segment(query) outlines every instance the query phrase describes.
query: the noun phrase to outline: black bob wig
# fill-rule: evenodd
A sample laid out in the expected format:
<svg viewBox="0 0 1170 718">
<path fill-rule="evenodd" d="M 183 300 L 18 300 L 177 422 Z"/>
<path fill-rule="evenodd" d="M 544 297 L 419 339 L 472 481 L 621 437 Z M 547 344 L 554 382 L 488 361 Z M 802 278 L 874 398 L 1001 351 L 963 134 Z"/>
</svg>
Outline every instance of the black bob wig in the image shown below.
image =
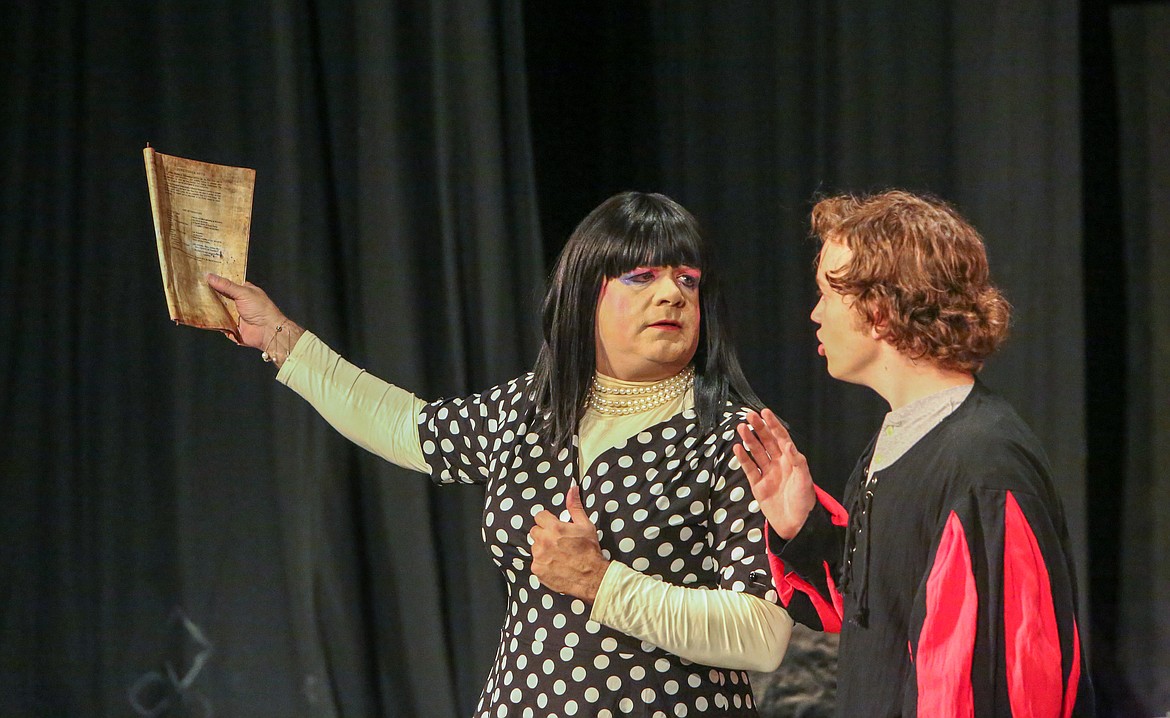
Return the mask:
<svg viewBox="0 0 1170 718">
<path fill-rule="evenodd" d="M 534 388 L 537 406 L 545 421 L 542 433 L 559 448 L 568 446 L 582 416 L 595 371 L 595 322 L 597 302 L 603 281 L 641 266 L 692 266 L 702 271 L 700 290 L 700 335 L 694 359 L 696 409 L 702 428 L 712 431 L 718 423 L 727 401 L 734 400 L 759 410 L 763 406 L 744 376 L 731 340 L 724 303 L 709 248 L 705 247 L 698 222 L 685 208 L 662 194 L 627 192 L 609 198 L 582 220 L 568 239 L 554 266 L 542 308 L 543 341 L 534 369 Z"/>
</svg>

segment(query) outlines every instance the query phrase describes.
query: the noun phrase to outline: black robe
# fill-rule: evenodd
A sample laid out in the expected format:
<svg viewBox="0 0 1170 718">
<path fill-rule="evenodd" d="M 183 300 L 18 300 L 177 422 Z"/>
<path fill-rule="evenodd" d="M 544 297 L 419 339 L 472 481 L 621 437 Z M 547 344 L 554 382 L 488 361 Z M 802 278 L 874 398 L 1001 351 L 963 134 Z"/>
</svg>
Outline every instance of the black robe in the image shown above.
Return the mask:
<svg viewBox="0 0 1170 718">
<path fill-rule="evenodd" d="M 795 620 L 818 630 L 840 631 L 837 714 L 881 718 L 888 716 L 1092 716 L 1093 693 L 1081 644 L 1074 568 L 1062 506 L 1052 483 L 1050 465 L 1036 437 L 1007 403 L 977 382 L 965 401 L 891 465 L 874 473 L 873 482 L 864 481 L 877 438 L 859 461 L 846 486 L 844 507 L 818 488 L 818 503 L 800 532 L 788 543 L 769 530 L 769 557 L 781 600 Z"/>
</svg>

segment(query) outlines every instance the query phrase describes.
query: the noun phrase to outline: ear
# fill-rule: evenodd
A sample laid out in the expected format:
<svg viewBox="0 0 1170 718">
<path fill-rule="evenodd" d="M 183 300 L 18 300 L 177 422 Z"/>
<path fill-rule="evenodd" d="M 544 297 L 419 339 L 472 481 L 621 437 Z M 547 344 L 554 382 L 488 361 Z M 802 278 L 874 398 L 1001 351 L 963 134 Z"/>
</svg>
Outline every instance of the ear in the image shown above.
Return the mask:
<svg viewBox="0 0 1170 718">
<path fill-rule="evenodd" d="M 871 337 L 875 340 L 884 340 L 887 334 L 888 328 L 888 321 L 881 313 L 875 312 L 869 323 L 870 329 L 869 329 Z"/>
</svg>

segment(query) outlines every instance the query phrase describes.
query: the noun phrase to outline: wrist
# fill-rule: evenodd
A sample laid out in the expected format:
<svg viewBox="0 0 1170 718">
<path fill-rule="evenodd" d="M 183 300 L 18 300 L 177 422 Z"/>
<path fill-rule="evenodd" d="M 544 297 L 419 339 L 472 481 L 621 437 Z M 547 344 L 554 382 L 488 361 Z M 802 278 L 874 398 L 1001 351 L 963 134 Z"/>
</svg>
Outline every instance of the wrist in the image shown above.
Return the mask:
<svg viewBox="0 0 1170 718">
<path fill-rule="evenodd" d="M 305 332 L 303 328 L 287 318 L 283 318 L 276 325 L 261 355 L 264 361 L 275 364 L 278 369 L 283 366 L 301 336 Z"/>
<path fill-rule="evenodd" d="M 598 593 L 612 561 L 607 559 L 603 559 L 598 565 L 598 569 L 591 573 L 577 597 L 590 604 L 596 603 Z"/>
</svg>

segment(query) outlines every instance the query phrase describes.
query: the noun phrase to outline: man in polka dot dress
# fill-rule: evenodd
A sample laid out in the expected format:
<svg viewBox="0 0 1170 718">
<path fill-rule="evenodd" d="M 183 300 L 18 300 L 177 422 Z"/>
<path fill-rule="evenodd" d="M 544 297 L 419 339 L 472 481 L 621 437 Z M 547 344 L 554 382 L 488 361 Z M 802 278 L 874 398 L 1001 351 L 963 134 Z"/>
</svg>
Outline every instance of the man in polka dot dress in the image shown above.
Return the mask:
<svg viewBox="0 0 1170 718">
<path fill-rule="evenodd" d="M 783 656 L 792 624 L 767 576 L 762 517 L 733 451 L 736 424 L 759 402 L 743 377 L 722 321 L 717 273 L 705 255 L 697 224 L 686 210 L 662 195 L 626 193 L 608 199 L 580 223 L 559 257 L 544 304 L 544 342 L 533 372 L 472 396 L 427 403 L 352 366 L 312 335 L 285 318 L 260 289 L 211 278 L 212 287 L 237 302 L 243 344 L 262 349 L 278 333 L 287 338 L 270 357 L 281 367 L 277 378 L 302 395 L 345 436 L 397 464 L 430 474 L 436 482 L 484 484 L 483 540 L 508 585 L 508 602 L 499 647 L 476 710 L 476 716 L 752 716 L 756 713 L 746 670 L 774 670 Z"/>
</svg>

